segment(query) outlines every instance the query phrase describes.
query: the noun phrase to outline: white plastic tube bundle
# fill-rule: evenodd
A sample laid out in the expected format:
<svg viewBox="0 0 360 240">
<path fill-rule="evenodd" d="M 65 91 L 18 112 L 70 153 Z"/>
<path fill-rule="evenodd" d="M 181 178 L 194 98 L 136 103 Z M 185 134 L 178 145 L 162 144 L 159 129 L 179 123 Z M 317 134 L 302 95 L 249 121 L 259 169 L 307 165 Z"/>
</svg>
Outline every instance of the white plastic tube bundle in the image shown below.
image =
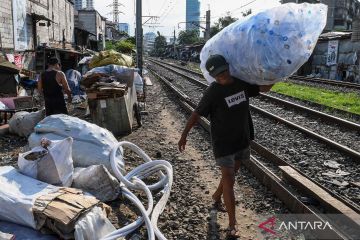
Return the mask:
<svg viewBox="0 0 360 240">
<path fill-rule="evenodd" d="M 300 4 L 288 3 L 259 13 L 237 21 L 228 26 L 209 40 L 203 48 L 200 55 L 201 63 L 200 67 L 204 75 L 208 82 L 213 82 L 215 79 L 210 76 L 205 67 L 206 62 L 209 56 L 215 54 L 223 55 L 229 64 L 231 75 L 249 83 L 254 84 L 263 85 L 272 84 L 285 78 L 291 75 L 299 69 L 310 57 L 314 49 L 319 36 L 325 27 L 327 18 L 327 6 L 323 4 L 310 4 L 306 3 Z"/>
<path fill-rule="evenodd" d="M 123 141 L 115 145 L 110 155 L 110 159 L 113 172 L 117 178 L 124 186 L 122 186 L 122 194 L 138 207 L 142 214 L 142 216 L 132 223 L 103 237 L 102 240 L 111 240 L 123 237 L 136 230 L 144 221 L 147 228 L 149 240 L 154 240 L 155 236 L 159 239 L 166 239 L 157 227 L 157 223 L 159 216 L 163 211 L 170 194 L 173 178 L 173 172 L 171 164 L 169 162 L 162 160 L 152 160 L 147 154 L 134 144 L 129 142 Z M 120 159 L 119 158 L 118 150 L 120 150 L 120 158 L 124 157 L 124 151 L 123 147 L 127 147 L 139 155 L 145 162 L 145 163 L 137 167 L 124 176 L 122 173 L 124 159 Z M 139 199 L 130 190 L 142 190 L 145 192 L 148 199 L 148 207 L 146 209 Z M 161 177 L 159 181 L 151 185 L 147 185 L 141 180 L 152 175 L 157 174 Z M 154 207 L 153 197 L 151 191 L 155 190 L 163 188 L 163 195 Z M 165 176 L 162 172 L 161 171 L 165 172 Z"/>
</svg>

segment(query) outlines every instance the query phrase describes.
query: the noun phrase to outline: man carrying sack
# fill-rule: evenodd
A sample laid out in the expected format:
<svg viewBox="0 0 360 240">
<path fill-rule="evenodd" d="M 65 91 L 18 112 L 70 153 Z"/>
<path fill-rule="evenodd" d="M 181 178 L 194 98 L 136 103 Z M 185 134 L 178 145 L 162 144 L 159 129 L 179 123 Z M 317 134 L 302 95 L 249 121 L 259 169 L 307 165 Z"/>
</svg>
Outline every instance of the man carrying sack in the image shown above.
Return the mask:
<svg viewBox="0 0 360 240">
<path fill-rule="evenodd" d="M 178 143 L 179 149 L 181 151 L 185 150 L 186 140 L 188 134 L 191 129 L 198 121 L 201 116 L 205 117 L 210 116 L 212 145 L 216 163 L 221 168 L 222 177 L 217 189 L 212 196 L 216 208 L 227 212 L 229 217 L 229 226 L 227 230 L 227 236 L 234 238 L 239 238 L 240 234 L 236 226 L 234 187 L 235 179 L 235 175 L 239 169 L 242 161 L 250 158 L 250 141 L 254 139 L 254 132 L 253 125 L 249 109 L 249 97 L 255 97 L 261 92 L 265 92 L 270 91 L 272 85 L 261 86 L 249 84 L 230 75 L 229 66 L 224 57 L 220 55 L 211 55 L 206 63 L 206 68 L 210 75 L 216 79 L 206 90 L 201 100 L 189 119 Z M 226 210 L 222 207 L 221 196 L 223 196 Z"/>
</svg>

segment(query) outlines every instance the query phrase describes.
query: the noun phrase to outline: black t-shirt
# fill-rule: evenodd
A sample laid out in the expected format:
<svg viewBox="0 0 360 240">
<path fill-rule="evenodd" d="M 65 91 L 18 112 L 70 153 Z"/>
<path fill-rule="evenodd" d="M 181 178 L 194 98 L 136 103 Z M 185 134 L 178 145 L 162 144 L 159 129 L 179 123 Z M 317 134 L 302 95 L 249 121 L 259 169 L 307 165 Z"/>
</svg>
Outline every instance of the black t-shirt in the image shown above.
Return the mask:
<svg viewBox="0 0 360 240">
<path fill-rule="evenodd" d="M 200 115 L 206 117 L 210 115 L 211 129 L 212 142 L 215 158 L 230 155 L 248 147 L 254 135 L 253 125 L 249 109 L 249 97 L 253 97 L 259 95 L 259 86 L 249 84 L 241 80 L 234 78 L 234 82 L 229 85 L 223 85 L 213 82 L 206 90 L 203 95 L 203 96 L 195 110 Z"/>
</svg>

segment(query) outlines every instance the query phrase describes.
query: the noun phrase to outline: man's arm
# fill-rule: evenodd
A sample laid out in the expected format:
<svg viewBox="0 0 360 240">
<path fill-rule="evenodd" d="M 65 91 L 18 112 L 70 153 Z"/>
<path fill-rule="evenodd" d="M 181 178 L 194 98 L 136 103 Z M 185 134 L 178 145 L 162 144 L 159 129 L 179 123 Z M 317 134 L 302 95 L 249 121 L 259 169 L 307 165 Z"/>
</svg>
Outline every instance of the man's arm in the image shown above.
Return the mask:
<svg viewBox="0 0 360 240">
<path fill-rule="evenodd" d="M 37 84 L 37 88 L 39 93 L 42 94 L 43 90 L 42 77 L 42 73 L 39 77 Z"/>
<path fill-rule="evenodd" d="M 180 139 L 178 143 L 179 151 L 181 152 L 185 150 L 185 146 L 187 141 L 186 139 L 188 134 L 194 125 L 197 124 L 198 120 L 200 119 L 200 115 L 195 111 L 194 111 L 188 120 L 186 125 L 183 131 Z"/>
<path fill-rule="evenodd" d="M 58 72 L 56 76 L 57 80 L 61 84 L 64 91 L 67 94 L 68 98 L 68 102 L 71 102 L 72 98 L 71 91 L 69 87 L 68 82 L 67 82 L 65 74 L 62 72 Z"/>
<path fill-rule="evenodd" d="M 275 84 L 270 84 L 272 85 L 260 85 L 259 87 L 259 91 L 262 92 L 269 92 L 273 86 Z"/>
</svg>

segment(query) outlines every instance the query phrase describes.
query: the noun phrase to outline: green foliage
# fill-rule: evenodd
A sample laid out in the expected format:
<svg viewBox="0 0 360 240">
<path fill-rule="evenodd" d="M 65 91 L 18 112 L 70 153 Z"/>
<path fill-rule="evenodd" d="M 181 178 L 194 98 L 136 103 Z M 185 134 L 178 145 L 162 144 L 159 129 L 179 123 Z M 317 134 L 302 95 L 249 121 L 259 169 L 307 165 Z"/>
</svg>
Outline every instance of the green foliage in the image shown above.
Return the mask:
<svg viewBox="0 0 360 240">
<path fill-rule="evenodd" d="M 272 87 L 272 91 L 282 94 L 301 99 L 313 102 L 324 105 L 330 107 L 342 110 L 357 114 L 360 114 L 360 95 L 356 93 L 349 93 L 334 91 L 329 90 L 316 87 L 310 87 L 305 85 L 295 84 L 287 82 L 279 82 Z"/>
<path fill-rule="evenodd" d="M 200 40 L 199 35 L 199 31 L 197 30 L 189 30 L 185 31 L 180 31 L 178 38 L 178 41 L 180 45 L 185 44 L 191 44 L 198 43 Z"/>
<path fill-rule="evenodd" d="M 132 37 L 129 37 L 125 40 L 128 42 L 133 43 L 131 44 L 136 45 L 136 39 L 133 35 Z"/>
<path fill-rule="evenodd" d="M 219 32 L 224 28 L 234 22 L 238 20 L 238 18 L 235 18 L 230 15 L 230 12 L 227 12 L 227 15 L 223 17 L 220 17 L 216 23 L 210 28 L 210 35 L 211 37 L 218 33 Z M 250 14 L 252 13 L 251 9 L 250 9 L 246 11 L 248 12 L 250 11 L 249 15 Z M 244 16 L 244 13 L 243 14 Z"/>
<path fill-rule="evenodd" d="M 150 55 L 155 56 L 161 56 L 165 53 L 165 49 L 167 45 L 166 38 L 163 36 L 158 32 L 158 36 L 155 38 L 154 47 L 153 51 L 150 54 Z"/>
<path fill-rule="evenodd" d="M 134 45 L 131 41 L 125 40 L 121 40 L 123 41 L 107 41 L 106 44 L 106 50 L 114 50 L 121 53 L 127 54 L 131 54 L 133 49 L 135 49 L 135 43 Z"/>
</svg>

